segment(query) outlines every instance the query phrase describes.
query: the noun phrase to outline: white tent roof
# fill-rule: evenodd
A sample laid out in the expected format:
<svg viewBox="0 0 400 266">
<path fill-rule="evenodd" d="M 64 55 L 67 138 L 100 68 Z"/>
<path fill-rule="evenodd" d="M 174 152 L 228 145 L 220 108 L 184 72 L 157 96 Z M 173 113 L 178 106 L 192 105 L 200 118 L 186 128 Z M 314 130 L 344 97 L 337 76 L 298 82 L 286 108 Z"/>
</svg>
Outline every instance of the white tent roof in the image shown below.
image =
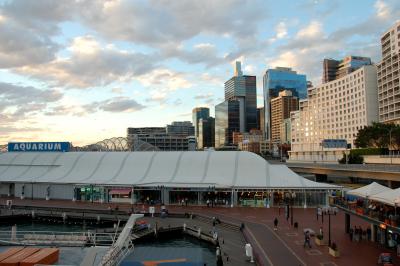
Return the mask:
<svg viewBox="0 0 400 266">
<path fill-rule="evenodd" d="M 352 190 L 348 191 L 347 194 L 365 198 L 367 197 L 371 197 L 373 195 L 386 191 L 393 190 L 391 189 L 375 182 L 372 182 L 371 184 Z"/>
<path fill-rule="evenodd" d="M 82 184 L 118 185 L 141 186 L 156 186 L 160 185 L 172 187 L 206 187 L 210 186 L 236 188 L 282 188 L 305 189 L 335 189 L 337 186 L 310 181 L 296 174 L 284 165 L 271 165 L 261 157 L 253 153 L 233 151 L 201 151 L 191 152 L 67 152 L 63 153 L 49 152 L 11 152 L 0 154 L 0 182 L 12 182 Z"/>
<path fill-rule="evenodd" d="M 398 206 L 400 205 L 400 188 L 398 188 L 393 190 L 391 189 L 387 191 L 382 192 L 370 197 L 371 200 L 377 201 L 385 204 L 394 206 L 395 202 L 397 207 Z"/>
</svg>

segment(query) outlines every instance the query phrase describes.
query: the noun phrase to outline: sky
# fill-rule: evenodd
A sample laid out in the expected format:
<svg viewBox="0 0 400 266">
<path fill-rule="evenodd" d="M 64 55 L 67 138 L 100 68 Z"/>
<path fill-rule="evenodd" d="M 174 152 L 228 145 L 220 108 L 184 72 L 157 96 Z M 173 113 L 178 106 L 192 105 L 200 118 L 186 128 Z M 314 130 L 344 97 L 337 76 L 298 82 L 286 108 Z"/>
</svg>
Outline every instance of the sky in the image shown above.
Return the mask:
<svg viewBox="0 0 400 266">
<path fill-rule="evenodd" d="M 349 54 L 371 57 L 374 62 L 381 61 L 380 36 L 400 18 L 400 0 L 324 0 L 304 1 L 282 0 L 278 1 L 260 0 L 151 0 L 147 1 L 101 0 L 14 0 L 0 0 L 0 145 L 12 141 L 68 141 L 78 146 L 94 143 L 107 138 L 126 136 L 127 127 L 164 126 L 174 121 L 190 120 L 193 107 L 208 106 L 213 115 L 215 105 L 223 101 L 224 82 L 233 76 L 233 63 L 241 60 L 244 74 L 257 76 L 258 106 L 262 106 L 262 77 L 266 70 L 277 66 L 290 67 L 307 77 L 315 85 L 321 83 L 322 61 L 325 57 L 339 59 Z"/>
</svg>

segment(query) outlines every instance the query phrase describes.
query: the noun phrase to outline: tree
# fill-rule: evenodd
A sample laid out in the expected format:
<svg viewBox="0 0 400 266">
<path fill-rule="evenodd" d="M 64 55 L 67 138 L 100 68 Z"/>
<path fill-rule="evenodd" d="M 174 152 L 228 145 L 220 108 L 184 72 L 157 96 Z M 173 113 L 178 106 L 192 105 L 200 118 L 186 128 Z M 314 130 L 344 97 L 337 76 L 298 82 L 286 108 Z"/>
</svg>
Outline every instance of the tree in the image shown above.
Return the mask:
<svg viewBox="0 0 400 266">
<path fill-rule="evenodd" d="M 354 142 L 357 148 L 389 148 L 392 150 L 398 150 L 400 146 L 400 125 L 379 123 L 374 123 L 371 125 L 363 128 L 359 130 L 356 138 Z M 390 148 L 390 134 L 391 136 L 391 142 L 392 146 Z"/>
</svg>

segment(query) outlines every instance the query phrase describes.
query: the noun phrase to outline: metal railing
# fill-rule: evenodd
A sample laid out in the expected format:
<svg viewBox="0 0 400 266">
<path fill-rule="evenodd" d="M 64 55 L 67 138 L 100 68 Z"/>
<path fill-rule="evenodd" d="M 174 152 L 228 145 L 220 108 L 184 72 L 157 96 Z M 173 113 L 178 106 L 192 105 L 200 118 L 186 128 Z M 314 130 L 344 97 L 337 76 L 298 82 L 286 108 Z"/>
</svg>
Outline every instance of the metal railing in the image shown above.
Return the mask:
<svg viewBox="0 0 400 266">
<path fill-rule="evenodd" d="M 12 230 L 10 231 L 0 231 L 0 243 L 4 244 L 17 245 L 33 245 L 56 246 L 110 246 L 114 243 L 115 233 L 102 233 L 87 231 L 76 232 L 38 231 L 20 231 Z"/>
</svg>

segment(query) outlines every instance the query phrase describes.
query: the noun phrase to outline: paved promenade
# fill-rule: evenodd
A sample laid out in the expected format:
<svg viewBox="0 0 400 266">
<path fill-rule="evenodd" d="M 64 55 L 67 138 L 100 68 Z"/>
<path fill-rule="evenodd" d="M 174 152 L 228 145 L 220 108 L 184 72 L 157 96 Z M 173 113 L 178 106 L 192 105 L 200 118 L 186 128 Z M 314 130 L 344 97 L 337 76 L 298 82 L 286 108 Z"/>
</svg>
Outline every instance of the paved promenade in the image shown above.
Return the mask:
<svg viewBox="0 0 400 266">
<path fill-rule="evenodd" d="M 317 222 L 315 209 L 294 209 L 294 220 L 300 224 L 297 230 L 290 226 L 290 218 L 287 222 L 282 211 L 275 208 L 268 209 L 264 208 L 237 207 L 233 208 L 222 207 L 216 208 L 212 208 L 192 206 L 185 207 L 177 206 L 168 206 L 169 212 L 192 212 L 210 216 L 218 216 L 221 220 L 239 224 L 244 221 L 249 234 L 255 239 L 256 249 L 261 260 L 271 265 L 314 265 L 323 266 L 346 265 L 377 265 L 377 258 L 381 252 L 391 252 L 395 258 L 395 265 L 400 265 L 400 260 L 395 256 L 394 252 L 383 247 L 379 247 L 376 243 L 367 242 L 366 240 L 359 242 L 351 242 L 348 235 L 344 231 L 344 213 L 340 212 L 335 216 L 331 216 L 331 240 L 337 243 L 340 254 L 340 258 L 334 258 L 328 254 L 328 247 L 325 246 L 321 247 L 315 245 L 312 239 L 312 249 L 303 247 L 304 236 L 303 231 L 304 228 L 310 228 L 317 233 L 322 225 L 325 238 L 327 239 L 328 235 L 328 217 L 325 217 L 323 224 L 320 218 Z M 14 204 L 21 205 L 63 207 L 89 209 L 99 209 L 103 210 L 108 208 L 108 204 L 74 202 L 70 201 L 62 201 L 52 200 L 48 201 L 40 200 L 23 200 L 15 199 Z M 351 226 L 357 225 L 363 228 L 368 228 L 366 222 L 356 217 L 351 217 Z M 119 210 L 131 211 L 131 205 L 127 205 L 119 204 Z M 276 216 L 279 221 L 277 232 L 273 230 L 273 221 Z M 5 199 L 0 199 L 1 204 L 5 204 Z M 143 205 L 139 205 L 135 208 L 141 209 Z"/>
</svg>

